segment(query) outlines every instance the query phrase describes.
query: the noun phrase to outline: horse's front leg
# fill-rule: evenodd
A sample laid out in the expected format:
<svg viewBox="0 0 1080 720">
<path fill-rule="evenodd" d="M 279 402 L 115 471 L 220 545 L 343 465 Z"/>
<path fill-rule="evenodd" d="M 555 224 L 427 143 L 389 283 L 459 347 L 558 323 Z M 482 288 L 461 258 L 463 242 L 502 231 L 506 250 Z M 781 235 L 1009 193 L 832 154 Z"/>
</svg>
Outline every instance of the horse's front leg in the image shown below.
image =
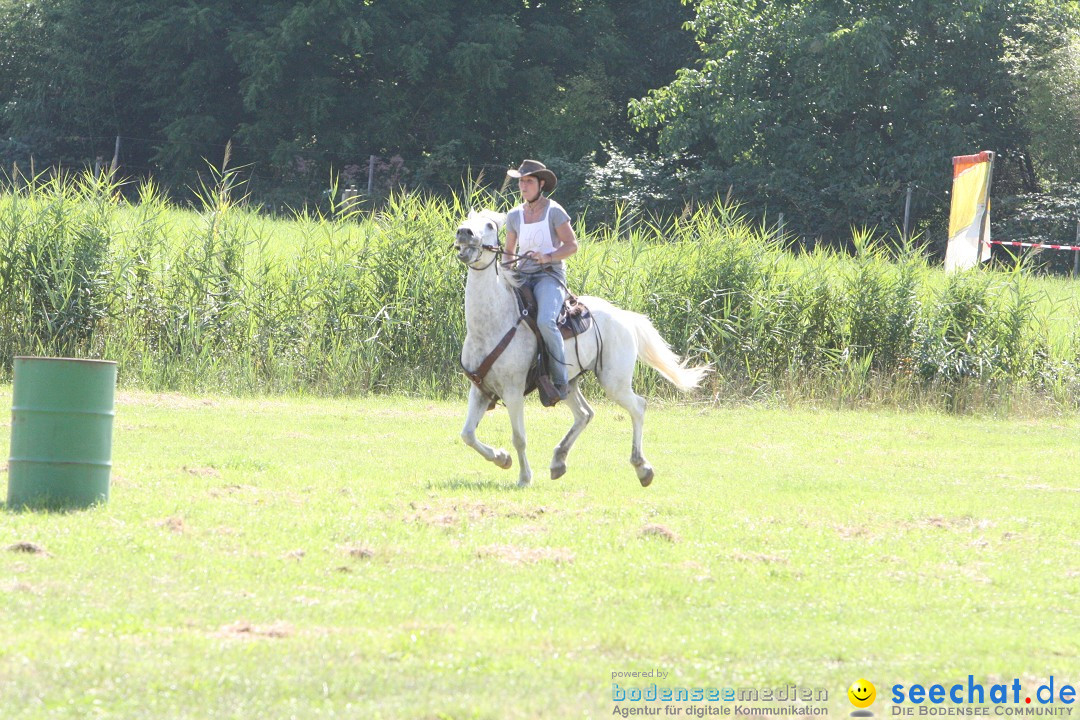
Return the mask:
<svg viewBox="0 0 1080 720">
<path fill-rule="evenodd" d="M 486 459 L 503 469 L 509 469 L 513 463 L 509 454 L 502 449 L 497 450 L 479 441 L 476 436 L 476 428 L 487 410 L 489 403 L 489 398 L 474 385 L 470 389 L 467 417 L 461 433 L 461 437 L 465 443 L 476 450 Z"/>
<path fill-rule="evenodd" d="M 512 440 L 519 459 L 519 487 L 525 487 L 531 484 L 532 473 L 526 455 L 526 440 L 524 420 L 524 395 L 517 393 L 510 393 L 503 399 L 508 411 L 512 429 Z"/>
</svg>

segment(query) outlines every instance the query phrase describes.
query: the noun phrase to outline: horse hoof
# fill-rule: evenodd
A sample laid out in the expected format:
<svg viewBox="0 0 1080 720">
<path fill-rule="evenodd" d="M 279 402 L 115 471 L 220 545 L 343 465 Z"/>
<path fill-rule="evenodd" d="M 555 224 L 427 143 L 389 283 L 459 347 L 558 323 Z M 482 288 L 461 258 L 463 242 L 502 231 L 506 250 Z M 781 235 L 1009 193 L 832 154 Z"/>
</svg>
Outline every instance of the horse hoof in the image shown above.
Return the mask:
<svg viewBox="0 0 1080 720">
<path fill-rule="evenodd" d="M 512 465 L 512 458 L 508 453 L 500 451 L 493 460 L 492 462 L 502 469 L 510 469 Z"/>
<path fill-rule="evenodd" d="M 655 474 L 651 467 L 645 467 L 639 471 L 638 477 L 642 487 L 648 487 L 651 483 Z"/>
<path fill-rule="evenodd" d="M 552 466 L 550 469 L 550 476 L 552 480 L 556 480 L 563 476 L 566 472 L 566 468 L 565 464 L 557 466 Z"/>
<path fill-rule="evenodd" d="M 525 488 L 531 486 L 531 478 L 525 477 L 524 478 L 520 478 L 517 484 L 519 488 Z"/>
</svg>

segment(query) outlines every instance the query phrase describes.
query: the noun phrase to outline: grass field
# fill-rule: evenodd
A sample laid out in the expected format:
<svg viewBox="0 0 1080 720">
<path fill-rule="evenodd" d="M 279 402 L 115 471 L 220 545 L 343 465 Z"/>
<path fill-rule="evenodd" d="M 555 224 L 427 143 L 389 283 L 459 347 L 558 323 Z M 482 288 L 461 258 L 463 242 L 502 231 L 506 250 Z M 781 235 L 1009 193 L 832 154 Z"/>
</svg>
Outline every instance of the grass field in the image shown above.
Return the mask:
<svg viewBox="0 0 1080 720">
<path fill-rule="evenodd" d="M 1059 682 L 1080 680 L 1080 496 L 1076 416 L 1033 419 L 744 408 L 653 407 L 647 416 L 645 449 L 658 474 L 652 488 L 641 489 L 628 462 L 630 423 L 617 407 L 602 404 L 558 482 L 544 477 L 550 450 L 570 423 L 567 411 L 527 407 L 535 485 L 527 490 L 458 441 L 462 405 L 396 397 L 354 400 L 236 399 L 124 393 L 118 399 L 111 501 L 90 511 L 58 514 L 0 512 L 0 706 L 3 718 L 575 718 L 611 716 L 611 672 L 659 668 L 671 686 L 776 687 L 791 683 L 828 689 L 832 715 L 847 716 L 846 687 L 862 676 L 878 684 L 877 716 L 887 716 L 888 685 L 1020 678 L 1029 688 L 1053 674 Z M 508 447 L 509 423 L 500 409 L 480 424 L 481 437 Z M 0 388 L 0 453 L 7 457 L 10 388 Z"/>
</svg>

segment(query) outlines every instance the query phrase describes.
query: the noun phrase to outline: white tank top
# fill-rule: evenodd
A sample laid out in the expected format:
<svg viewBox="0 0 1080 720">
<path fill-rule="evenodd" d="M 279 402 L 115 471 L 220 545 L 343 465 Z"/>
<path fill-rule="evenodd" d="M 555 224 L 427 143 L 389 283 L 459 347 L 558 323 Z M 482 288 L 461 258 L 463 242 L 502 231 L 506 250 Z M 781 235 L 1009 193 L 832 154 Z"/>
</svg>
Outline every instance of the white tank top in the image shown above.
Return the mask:
<svg viewBox="0 0 1080 720">
<path fill-rule="evenodd" d="M 550 201 L 544 215 L 538 222 L 525 224 L 524 206 L 522 206 L 522 220 L 519 230 L 517 243 L 515 251 L 523 255 L 531 251 L 547 254 L 554 252 L 556 248 L 553 241 L 548 216 L 551 209 Z"/>
</svg>

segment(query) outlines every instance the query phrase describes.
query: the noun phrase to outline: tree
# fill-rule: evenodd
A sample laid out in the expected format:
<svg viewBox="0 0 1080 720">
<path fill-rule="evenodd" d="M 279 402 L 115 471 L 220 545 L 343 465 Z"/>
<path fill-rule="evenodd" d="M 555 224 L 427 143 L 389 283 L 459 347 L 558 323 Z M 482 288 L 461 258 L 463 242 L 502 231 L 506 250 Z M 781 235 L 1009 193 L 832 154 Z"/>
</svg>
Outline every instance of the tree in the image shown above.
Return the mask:
<svg viewBox="0 0 1080 720">
<path fill-rule="evenodd" d="M 1060 46 L 1041 58 L 1026 59 L 1018 66 L 1026 80 L 1021 98 L 1021 109 L 1031 131 L 1031 154 L 1039 173 L 1039 180 L 1080 183 L 1080 33 L 1072 33 Z"/>
<path fill-rule="evenodd" d="M 122 5 L 119 18 L 124 30 L 121 45 L 141 94 L 127 98 L 123 134 L 148 139 L 139 144 L 143 164 L 167 186 L 193 185 L 193 171 L 204 171 L 207 159 L 219 164 L 225 147 L 245 118 L 239 89 L 240 71 L 229 45 L 232 34 L 253 24 L 259 3 L 215 0 L 178 4 L 169 0 L 144 0 Z M 242 152 L 235 162 L 249 160 L 250 153 Z"/>
<path fill-rule="evenodd" d="M 658 129 L 662 148 L 686 154 L 695 168 L 687 176 L 700 194 L 725 192 L 730 185 L 751 210 L 784 211 L 797 232 L 828 237 L 846 236 L 852 223 L 891 226 L 897 222 L 906 185 L 915 184 L 925 191 L 916 195 L 933 203 L 926 213 L 944 213 L 950 175 L 949 156 L 989 149 L 999 152 L 994 185 L 1006 191 L 1034 186 L 1028 156 L 1031 132 L 1019 110 L 1021 83 L 1009 59 L 1019 50 L 1044 52 L 1048 43 L 1039 29 L 1048 14 L 1056 13 L 1062 4 L 1037 0 L 984 0 L 978 3 L 955 3 L 944 0 L 800 0 L 778 3 L 761 0 L 698 0 L 692 27 L 701 53 L 696 65 L 680 70 L 675 81 L 631 104 L 637 126 Z"/>
<path fill-rule="evenodd" d="M 293 203 L 315 198 L 325 187 L 331 171 L 366 164 L 369 155 L 404 158 L 394 166 L 403 179 L 432 189 L 458 185 L 467 170 L 486 170 L 489 178 L 526 157 L 548 158 L 579 170 L 603 154 L 604 145 L 649 146 L 649 136 L 635 139 L 625 110 L 628 100 L 669 81 L 677 68 L 689 63 L 694 43 L 680 25 L 693 14 L 676 0 L 366 0 L 192 0 L 179 4 L 162 0 L 43 0 L 34 3 L 0 0 L 0 136 L 14 138 L 5 154 L 33 154 L 39 162 L 84 166 L 100 155 L 111 158 L 113 137 L 123 135 L 122 172 L 154 175 L 181 193 L 208 161 L 219 162 L 226 142 L 232 141 L 234 163 L 250 164 L 263 190 L 287 188 Z"/>
<path fill-rule="evenodd" d="M 85 162 L 105 153 L 111 159 L 113 139 L 128 120 L 125 108 L 138 102 L 140 90 L 136 75 L 129 72 L 120 41 L 123 30 L 117 14 L 121 4 L 113 0 L 103 0 L 83 6 L 63 0 L 45 0 L 34 4 L 10 3 L 0 7 L 0 44 L 4 45 L 6 83 L 0 84 L 0 129 L 25 140 L 41 166 L 80 154 Z"/>
</svg>

